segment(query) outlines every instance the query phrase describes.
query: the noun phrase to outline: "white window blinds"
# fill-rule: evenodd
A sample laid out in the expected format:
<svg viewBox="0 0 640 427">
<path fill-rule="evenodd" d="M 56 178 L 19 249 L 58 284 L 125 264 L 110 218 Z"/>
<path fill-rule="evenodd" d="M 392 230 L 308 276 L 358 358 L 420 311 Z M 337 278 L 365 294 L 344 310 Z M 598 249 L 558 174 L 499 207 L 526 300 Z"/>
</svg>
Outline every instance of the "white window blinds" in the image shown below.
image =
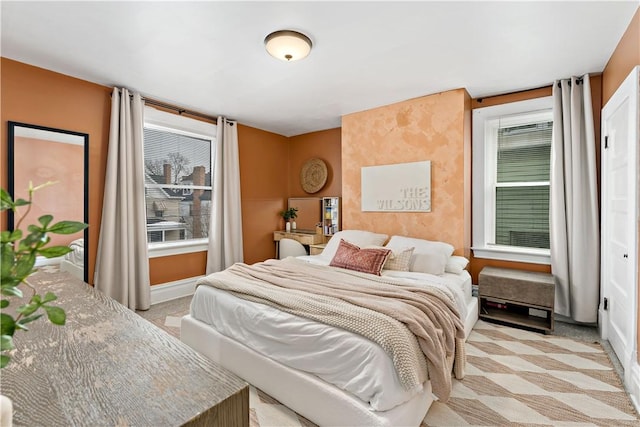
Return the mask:
<svg viewBox="0 0 640 427">
<path fill-rule="evenodd" d="M 552 121 L 546 120 L 532 123 L 513 125 L 500 124 L 497 134 L 495 198 L 495 244 L 512 246 L 536 248 L 549 248 L 549 179 Z"/>
</svg>

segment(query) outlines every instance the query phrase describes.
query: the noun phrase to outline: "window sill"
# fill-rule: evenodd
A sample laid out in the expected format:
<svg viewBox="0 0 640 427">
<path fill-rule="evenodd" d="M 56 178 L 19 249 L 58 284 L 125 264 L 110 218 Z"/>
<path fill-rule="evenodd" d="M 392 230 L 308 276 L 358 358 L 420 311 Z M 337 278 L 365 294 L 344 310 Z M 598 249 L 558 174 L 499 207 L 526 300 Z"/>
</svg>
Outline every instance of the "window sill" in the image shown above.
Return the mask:
<svg viewBox="0 0 640 427">
<path fill-rule="evenodd" d="M 151 243 L 148 244 L 148 258 L 155 258 L 175 255 L 207 251 L 208 249 L 208 239 L 196 239 L 198 240 L 182 241 L 175 242 Z"/>
<path fill-rule="evenodd" d="M 517 247 L 500 246 L 486 246 L 482 247 L 472 247 L 474 258 L 479 258 L 528 263 L 551 265 L 550 254 L 550 250 L 546 249 L 521 248 Z"/>
</svg>

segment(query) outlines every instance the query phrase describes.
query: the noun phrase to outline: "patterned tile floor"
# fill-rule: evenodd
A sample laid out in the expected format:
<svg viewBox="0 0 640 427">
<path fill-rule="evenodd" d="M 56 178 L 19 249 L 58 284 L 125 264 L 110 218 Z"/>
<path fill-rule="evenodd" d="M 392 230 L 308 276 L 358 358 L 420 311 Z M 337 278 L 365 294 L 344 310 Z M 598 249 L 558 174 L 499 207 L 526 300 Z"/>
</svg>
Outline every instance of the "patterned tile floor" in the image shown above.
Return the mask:
<svg viewBox="0 0 640 427">
<path fill-rule="evenodd" d="M 614 365 L 604 348 L 608 343 L 599 344 L 595 329 L 556 322 L 556 335 L 545 335 L 491 323 L 478 321 L 466 346 L 467 358 L 466 376 L 462 381 L 455 380 L 451 397 L 447 403 L 434 402 L 425 418 L 422 426 L 567 426 L 640 426 L 640 420 L 621 384 L 619 366 Z M 310 427 L 315 425 L 259 390 L 250 387 L 250 427 L 286 426 Z M 169 333 L 179 338 L 181 316 L 188 312 L 190 296 L 153 306 L 150 310 L 139 314 Z"/>
</svg>

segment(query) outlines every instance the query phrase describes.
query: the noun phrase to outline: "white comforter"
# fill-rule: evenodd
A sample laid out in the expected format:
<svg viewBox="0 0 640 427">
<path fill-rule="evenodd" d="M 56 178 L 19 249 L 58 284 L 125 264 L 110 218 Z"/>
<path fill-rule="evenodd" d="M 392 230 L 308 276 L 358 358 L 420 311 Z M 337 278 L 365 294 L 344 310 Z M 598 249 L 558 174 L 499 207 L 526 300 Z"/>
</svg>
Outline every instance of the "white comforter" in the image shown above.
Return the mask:
<svg viewBox="0 0 640 427">
<path fill-rule="evenodd" d="M 313 374 L 353 394 L 363 401 L 368 402 L 372 410 L 381 411 L 388 410 L 408 400 L 422 390 L 422 386 L 413 390 L 405 390 L 401 384 L 392 362 L 380 346 L 357 334 L 280 311 L 272 307 L 238 298 L 226 292 L 207 286 L 198 286 L 191 305 L 191 316 L 210 325 L 221 333 L 289 367 Z M 440 279 L 440 285 L 453 290 L 459 312 L 464 320 L 466 310 L 463 293 L 457 282 Z M 392 276 L 400 276 L 415 284 L 425 280 L 429 276 L 433 280 L 435 276 L 420 273 L 394 272 Z"/>
</svg>

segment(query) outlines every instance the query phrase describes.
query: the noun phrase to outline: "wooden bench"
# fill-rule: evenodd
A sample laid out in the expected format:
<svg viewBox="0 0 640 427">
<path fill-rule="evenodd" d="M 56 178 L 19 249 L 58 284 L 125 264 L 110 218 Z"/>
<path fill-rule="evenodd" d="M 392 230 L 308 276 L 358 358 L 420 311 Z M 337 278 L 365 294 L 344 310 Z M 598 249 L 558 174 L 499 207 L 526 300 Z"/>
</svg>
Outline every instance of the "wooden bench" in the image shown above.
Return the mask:
<svg viewBox="0 0 640 427">
<path fill-rule="evenodd" d="M 489 267 L 484 267 L 479 275 L 480 318 L 498 321 L 512 325 L 536 329 L 546 333 L 553 331 L 554 327 L 554 317 L 555 281 L 553 275 L 548 273 L 534 272 L 503 268 Z"/>
</svg>

